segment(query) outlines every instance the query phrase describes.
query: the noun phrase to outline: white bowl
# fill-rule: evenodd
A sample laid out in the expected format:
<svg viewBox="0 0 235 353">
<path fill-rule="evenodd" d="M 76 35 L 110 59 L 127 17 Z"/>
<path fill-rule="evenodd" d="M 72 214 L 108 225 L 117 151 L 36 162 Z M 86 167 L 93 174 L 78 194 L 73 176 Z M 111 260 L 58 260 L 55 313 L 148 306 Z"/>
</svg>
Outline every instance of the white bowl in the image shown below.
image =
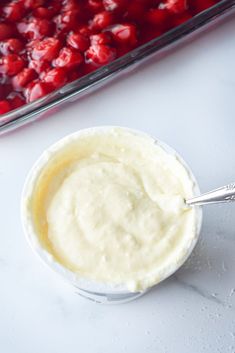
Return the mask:
<svg viewBox="0 0 235 353">
<path fill-rule="evenodd" d="M 30 171 L 27 177 L 23 188 L 21 204 L 21 218 L 26 238 L 31 247 L 34 251 L 41 259 L 46 264 L 57 273 L 61 275 L 65 280 L 71 284 L 78 294 L 94 301 L 101 303 L 121 303 L 132 300 L 144 294 L 147 290 L 140 292 L 131 292 L 122 286 L 114 286 L 93 282 L 81 277 L 60 264 L 40 243 L 32 218 L 32 212 L 28 205 L 28 201 L 33 194 L 35 184 L 39 175 L 50 159 L 50 156 L 59 150 L 64 148 L 68 144 L 85 134 L 106 131 L 110 129 L 117 128 L 112 126 L 107 126 L 103 127 L 97 127 L 81 130 L 65 137 L 54 144 L 43 152 Z M 185 254 L 177 264 L 170 267 L 161 278 L 161 282 L 179 269 L 190 255 L 195 246 L 199 236 L 202 222 L 202 211 L 200 207 L 196 207 L 196 229 L 195 234 Z M 168 153 L 175 156 L 179 162 L 183 165 L 193 183 L 193 193 L 195 196 L 200 194 L 197 182 L 191 170 L 181 157 L 170 147 L 161 141 L 154 139 L 155 143 Z M 143 136 L 150 136 L 142 132 L 127 128 L 123 128 L 127 131 Z"/>
</svg>

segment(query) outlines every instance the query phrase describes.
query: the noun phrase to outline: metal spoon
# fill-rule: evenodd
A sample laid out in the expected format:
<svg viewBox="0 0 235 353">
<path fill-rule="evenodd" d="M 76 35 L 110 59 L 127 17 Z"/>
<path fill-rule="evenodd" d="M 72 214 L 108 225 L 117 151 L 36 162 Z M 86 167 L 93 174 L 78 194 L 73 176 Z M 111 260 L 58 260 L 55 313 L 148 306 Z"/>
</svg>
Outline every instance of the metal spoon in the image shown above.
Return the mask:
<svg viewBox="0 0 235 353">
<path fill-rule="evenodd" d="M 227 185 L 211 191 L 203 194 L 197 197 L 192 198 L 185 201 L 188 206 L 201 205 L 209 204 L 222 203 L 226 203 L 230 202 L 235 201 L 235 183 L 230 183 L 232 184 Z"/>
</svg>

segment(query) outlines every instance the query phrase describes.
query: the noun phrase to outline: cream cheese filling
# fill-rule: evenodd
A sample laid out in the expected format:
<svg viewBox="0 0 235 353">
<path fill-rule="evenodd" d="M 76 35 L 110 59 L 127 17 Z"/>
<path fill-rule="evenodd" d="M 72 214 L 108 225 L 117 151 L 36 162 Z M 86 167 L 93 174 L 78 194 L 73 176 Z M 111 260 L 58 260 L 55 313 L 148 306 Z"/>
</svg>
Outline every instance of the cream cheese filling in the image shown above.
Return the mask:
<svg viewBox="0 0 235 353">
<path fill-rule="evenodd" d="M 119 128 L 114 128 L 103 132 L 98 131 L 80 137 L 54 153 L 49 159 L 48 166 L 39 178 L 34 197 L 34 216 L 41 238 L 50 247 L 50 251 L 62 265 L 87 279 L 112 285 L 125 285 L 130 291 L 143 290 L 159 282 L 166 271 L 180 263 L 196 235 L 195 209 L 185 207 L 184 199 L 193 195 L 193 183 L 182 163 L 173 155 L 154 143 L 153 139 Z"/>
</svg>

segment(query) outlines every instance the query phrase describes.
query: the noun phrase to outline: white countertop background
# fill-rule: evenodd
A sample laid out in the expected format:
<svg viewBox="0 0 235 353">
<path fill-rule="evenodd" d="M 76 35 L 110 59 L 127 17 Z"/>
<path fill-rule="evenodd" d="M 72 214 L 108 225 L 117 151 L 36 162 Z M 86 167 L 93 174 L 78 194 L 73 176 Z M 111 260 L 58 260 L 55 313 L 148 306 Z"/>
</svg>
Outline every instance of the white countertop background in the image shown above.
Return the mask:
<svg viewBox="0 0 235 353">
<path fill-rule="evenodd" d="M 71 105 L 49 118 L 34 123 L 0 138 L 0 218 L 1 222 L 0 245 L 0 353 L 120 353 L 124 352 L 143 353 L 235 353 L 235 204 L 204 207 L 204 221 L 200 240 L 193 254 L 181 270 L 142 298 L 124 305 L 114 306 L 97 305 L 78 296 L 57 276 L 39 261 L 25 241 L 20 222 L 19 206 L 22 186 L 28 171 L 41 152 L 52 143 L 67 134 L 82 128 L 100 125 L 121 125 L 143 130 L 166 142 L 178 151 L 192 168 L 203 192 L 235 180 L 235 17 L 224 23 L 187 44 L 178 48 L 162 59 L 152 61 L 127 77 L 120 79 Z"/>
</svg>

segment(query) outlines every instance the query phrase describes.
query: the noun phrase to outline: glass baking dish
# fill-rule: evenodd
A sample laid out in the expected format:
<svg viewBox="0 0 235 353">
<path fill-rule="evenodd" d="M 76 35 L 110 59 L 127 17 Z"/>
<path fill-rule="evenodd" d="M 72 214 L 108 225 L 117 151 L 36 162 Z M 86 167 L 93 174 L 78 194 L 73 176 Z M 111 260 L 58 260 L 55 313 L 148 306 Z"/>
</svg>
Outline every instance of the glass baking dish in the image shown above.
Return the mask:
<svg viewBox="0 0 235 353">
<path fill-rule="evenodd" d="M 173 45 L 191 37 L 203 29 L 208 28 L 208 26 L 216 23 L 227 15 L 232 14 L 235 7 L 235 0 L 223 0 L 212 7 L 196 15 L 191 19 L 147 43 L 131 51 L 125 55 L 87 75 L 70 83 L 40 99 L 25 105 L 6 114 L 0 116 L 0 135 L 43 116 L 52 114 L 55 108 L 64 104 L 75 100 L 89 91 L 96 89 L 113 78 L 119 75 L 130 71 L 138 65 L 154 55 L 158 54 L 164 50 L 169 49 Z"/>
</svg>

